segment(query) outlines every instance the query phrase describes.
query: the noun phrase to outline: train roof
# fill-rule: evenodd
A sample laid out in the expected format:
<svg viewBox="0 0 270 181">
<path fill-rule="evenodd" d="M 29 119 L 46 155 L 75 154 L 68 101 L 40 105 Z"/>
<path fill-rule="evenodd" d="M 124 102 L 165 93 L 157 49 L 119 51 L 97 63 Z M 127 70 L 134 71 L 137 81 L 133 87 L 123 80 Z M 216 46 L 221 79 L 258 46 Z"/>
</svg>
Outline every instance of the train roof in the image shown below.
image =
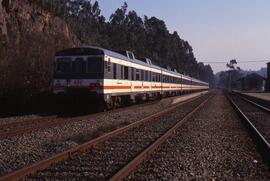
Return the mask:
<svg viewBox="0 0 270 181">
<path fill-rule="evenodd" d="M 161 69 L 162 68 L 156 65 L 150 65 L 141 60 L 139 60 L 135 58 L 136 59 L 131 59 L 121 53 L 115 52 L 110 50 L 106 50 L 108 49 L 92 46 L 81 46 L 81 48 L 92 48 L 100 50 L 104 52 L 104 54 L 112 57 L 121 59 L 126 61 L 135 63 L 140 64 L 145 66 L 149 66 L 153 68 Z"/>
<path fill-rule="evenodd" d="M 81 47 L 77 47 L 78 51 L 79 50 L 83 48 L 87 49 L 91 49 L 100 50 L 95 53 L 101 53 L 100 51 L 102 51 L 104 55 L 107 55 L 116 58 L 121 59 L 126 61 L 131 62 L 142 65 L 152 67 L 150 68 L 155 68 L 161 70 L 161 71 L 176 75 L 177 76 L 181 76 L 186 78 L 187 79 L 192 79 L 194 82 L 194 80 L 197 82 L 208 84 L 208 83 L 201 81 L 197 79 L 193 78 L 189 76 L 184 75 L 177 72 L 172 71 L 162 67 L 152 64 L 151 65 L 141 60 L 136 59 L 131 59 L 124 55 L 120 53 L 109 50 L 104 48 L 93 46 L 79 46 Z M 69 48 L 71 49 L 66 49 L 58 52 L 57 51 L 56 56 L 61 56 L 62 53 L 67 52 L 70 50 L 72 50 L 77 49 L 75 48 Z"/>
</svg>

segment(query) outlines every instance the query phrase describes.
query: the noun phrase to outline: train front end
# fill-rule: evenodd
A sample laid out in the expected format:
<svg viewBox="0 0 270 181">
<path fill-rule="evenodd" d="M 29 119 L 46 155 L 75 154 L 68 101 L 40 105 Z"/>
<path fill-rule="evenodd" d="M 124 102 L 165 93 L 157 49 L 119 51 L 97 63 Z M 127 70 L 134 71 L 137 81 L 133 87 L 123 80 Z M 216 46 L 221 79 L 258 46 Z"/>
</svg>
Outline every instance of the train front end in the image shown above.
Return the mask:
<svg viewBox="0 0 270 181">
<path fill-rule="evenodd" d="M 104 54 L 101 50 L 93 48 L 73 48 L 60 51 L 56 53 L 54 63 L 54 70 L 53 91 L 57 98 L 58 102 L 62 102 L 62 106 L 72 105 L 73 108 L 80 109 L 88 108 L 89 105 L 96 105 L 103 101 L 103 91 L 104 73 L 103 69 L 104 61 Z"/>
</svg>

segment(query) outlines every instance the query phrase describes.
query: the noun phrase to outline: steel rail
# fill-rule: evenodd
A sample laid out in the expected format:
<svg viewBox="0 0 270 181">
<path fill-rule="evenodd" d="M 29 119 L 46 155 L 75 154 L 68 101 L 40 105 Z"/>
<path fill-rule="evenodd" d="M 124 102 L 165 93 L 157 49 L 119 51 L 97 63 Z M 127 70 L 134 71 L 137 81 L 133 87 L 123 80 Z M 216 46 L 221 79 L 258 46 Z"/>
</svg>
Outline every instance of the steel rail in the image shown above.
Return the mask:
<svg viewBox="0 0 270 181">
<path fill-rule="evenodd" d="M 103 135 L 78 146 L 69 149 L 63 152 L 57 154 L 49 158 L 40 161 L 31 165 L 30 165 L 6 175 L 2 177 L 0 177 L 0 181 L 13 180 L 19 180 L 31 174 L 44 169 L 55 163 L 65 160 L 73 156 L 78 155 L 90 149 L 96 145 L 104 142 L 105 141 L 125 132 L 146 122 L 150 121 L 171 111 L 175 109 L 180 106 L 193 101 L 201 97 L 205 96 L 205 94 L 190 99 L 182 102 L 163 110 L 159 112 L 146 117 L 140 120 L 123 127 L 110 132 Z"/>
<path fill-rule="evenodd" d="M 248 102 L 253 105 L 265 111 L 270 113 L 270 109 L 266 107 L 251 100 L 245 97 L 251 97 L 249 96 L 243 96 L 243 94 L 234 94 L 239 97 L 247 102 Z"/>
<path fill-rule="evenodd" d="M 264 157 L 270 169 L 270 156 L 269 158 L 270 152 L 270 144 L 264 137 L 260 132 L 249 119 L 234 101 L 228 96 L 227 97 L 228 99 L 235 110 L 239 116 L 250 132 L 252 134 L 253 138 L 255 138 L 257 142 L 255 142 L 260 144 L 258 145 L 257 145 L 261 152 L 263 157 Z"/>
<path fill-rule="evenodd" d="M 110 181 L 118 181 L 122 180 L 128 176 L 131 173 L 150 155 L 160 146 L 173 135 L 178 128 L 183 124 L 203 106 L 207 103 L 212 96 L 209 96 L 207 99 L 200 104 L 194 109 L 186 115 L 171 128 L 153 143 L 142 152 L 138 155 L 131 161 L 114 175 L 110 179 Z"/>
<path fill-rule="evenodd" d="M 37 130 L 42 129 L 50 128 L 62 125 L 68 123 L 72 123 L 81 121 L 85 119 L 93 118 L 102 114 L 104 114 L 104 112 L 99 112 L 93 114 L 81 116 L 73 117 L 66 117 L 68 118 L 62 117 L 58 117 L 54 116 L 46 117 L 40 119 L 36 118 L 36 119 L 27 120 L 27 125 L 29 122 L 33 122 L 37 120 L 40 121 L 40 120 L 44 120 L 44 123 L 39 123 L 36 125 L 31 125 L 28 127 L 23 128 L 22 126 L 17 126 L 18 129 L 16 129 L 16 125 L 19 124 L 23 124 L 26 122 L 22 121 L 15 122 L 13 123 L 5 124 L 1 126 L 0 125 L 0 130 L 3 129 L 10 127 L 13 127 L 11 131 L 4 132 L 0 132 L 0 139 L 2 139 L 19 135 L 32 132 Z M 125 107 L 123 108 L 122 108 L 114 110 L 112 111 L 119 111 L 125 109 L 129 107 Z M 54 119 L 50 121 L 49 119 Z"/>
<path fill-rule="evenodd" d="M 43 117 L 31 118 L 26 120 L 22 120 L 14 122 L 2 124 L 0 126 L 0 130 L 2 130 L 6 128 L 13 127 L 15 127 L 22 123 L 26 124 L 30 123 L 34 121 L 40 121 L 49 119 L 56 118 L 56 116 L 47 116 Z"/>
</svg>

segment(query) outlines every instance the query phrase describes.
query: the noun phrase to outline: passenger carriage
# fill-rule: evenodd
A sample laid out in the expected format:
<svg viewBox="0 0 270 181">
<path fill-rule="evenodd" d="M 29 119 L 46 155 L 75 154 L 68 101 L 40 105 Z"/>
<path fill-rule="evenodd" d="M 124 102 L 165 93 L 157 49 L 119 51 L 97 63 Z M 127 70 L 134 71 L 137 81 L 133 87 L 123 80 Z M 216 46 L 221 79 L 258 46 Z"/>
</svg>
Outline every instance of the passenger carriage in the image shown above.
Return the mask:
<svg viewBox="0 0 270 181">
<path fill-rule="evenodd" d="M 177 95 L 186 92 L 199 91 L 209 89 L 209 84 L 205 82 L 177 73 L 176 71 L 169 68 L 163 68 L 152 64 L 151 60 L 146 58 L 136 59 L 133 53 L 128 51 L 118 53 L 98 47 L 84 46 L 83 47 L 73 48 L 60 51 L 56 53 L 55 58 L 54 89 L 54 94 L 71 95 L 75 97 L 80 97 L 85 101 L 104 103 L 108 109 L 129 103 L 130 102 L 146 100 L 152 98 L 159 98 L 165 95 Z"/>
</svg>

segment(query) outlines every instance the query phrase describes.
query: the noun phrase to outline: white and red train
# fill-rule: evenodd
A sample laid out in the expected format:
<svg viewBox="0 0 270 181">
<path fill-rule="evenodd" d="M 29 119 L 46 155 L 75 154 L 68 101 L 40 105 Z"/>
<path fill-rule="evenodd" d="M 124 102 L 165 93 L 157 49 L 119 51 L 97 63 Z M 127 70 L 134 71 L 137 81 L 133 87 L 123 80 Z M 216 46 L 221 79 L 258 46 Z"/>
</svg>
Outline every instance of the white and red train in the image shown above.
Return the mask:
<svg viewBox="0 0 270 181">
<path fill-rule="evenodd" d="M 90 101 L 97 101 L 105 103 L 107 109 L 109 109 L 131 101 L 137 101 L 146 100 L 154 97 L 160 97 L 168 95 L 177 95 L 187 92 L 200 91 L 209 89 L 209 84 L 205 82 L 178 73 L 174 70 L 167 68 L 163 68 L 152 64 L 151 60 L 146 58 L 136 59 L 133 53 L 128 51 L 118 53 L 98 47 L 84 46 L 83 47 L 73 48 L 60 51 L 56 53 L 55 58 L 54 89 L 54 93 L 56 94 L 80 96 L 85 100 Z"/>
</svg>

